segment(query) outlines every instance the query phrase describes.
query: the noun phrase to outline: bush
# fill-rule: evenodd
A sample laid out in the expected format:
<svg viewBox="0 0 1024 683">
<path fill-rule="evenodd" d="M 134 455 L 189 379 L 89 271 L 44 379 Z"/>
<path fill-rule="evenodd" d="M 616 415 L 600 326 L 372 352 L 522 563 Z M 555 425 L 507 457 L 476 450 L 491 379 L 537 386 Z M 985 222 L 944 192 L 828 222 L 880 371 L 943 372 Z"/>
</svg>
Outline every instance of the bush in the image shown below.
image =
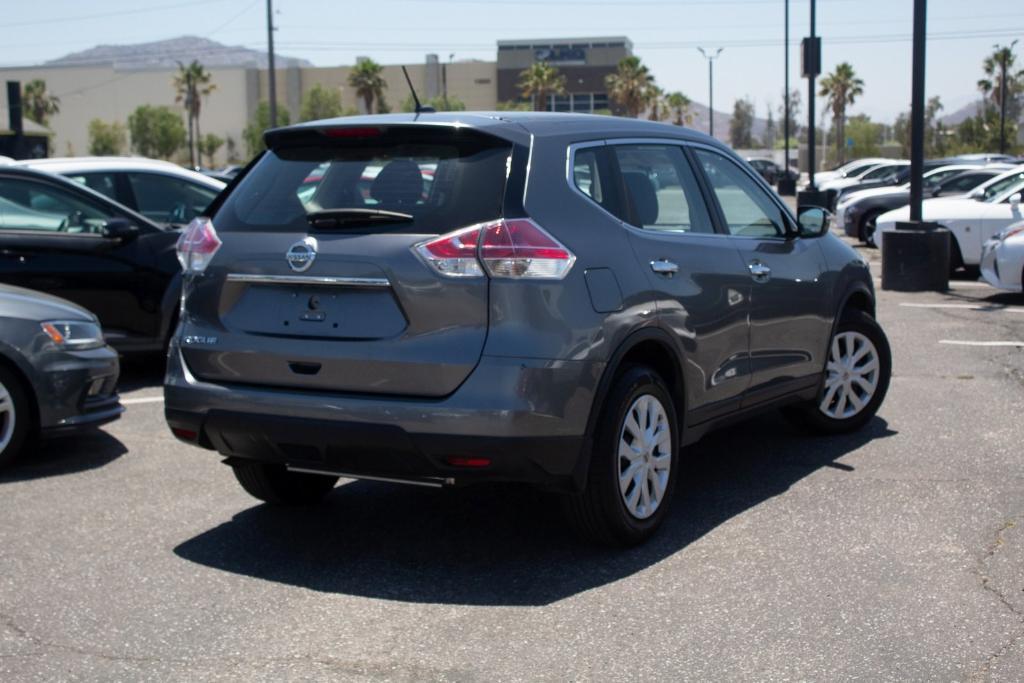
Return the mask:
<svg viewBox="0 0 1024 683">
<path fill-rule="evenodd" d="M 131 134 L 132 146 L 137 153 L 143 156 L 167 159 L 173 156 L 176 151 L 185 145 L 187 134 L 181 116 L 170 108 L 165 106 L 141 105 L 129 116 L 128 125 Z"/>
<path fill-rule="evenodd" d="M 114 156 L 122 154 L 127 144 L 127 132 L 125 126 L 119 122 L 108 123 L 100 119 L 92 119 L 88 125 L 89 145 L 89 154 L 96 156 Z"/>
</svg>

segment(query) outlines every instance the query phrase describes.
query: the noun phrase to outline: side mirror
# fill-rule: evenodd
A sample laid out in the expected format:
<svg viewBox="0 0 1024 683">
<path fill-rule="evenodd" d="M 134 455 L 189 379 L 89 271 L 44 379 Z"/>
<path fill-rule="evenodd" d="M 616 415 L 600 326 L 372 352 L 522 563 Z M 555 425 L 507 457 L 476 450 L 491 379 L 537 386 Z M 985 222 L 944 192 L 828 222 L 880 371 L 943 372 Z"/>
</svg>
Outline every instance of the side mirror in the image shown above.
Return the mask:
<svg viewBox="0 0 1024 683">
<path fill-rule="evenodd" d="M 123 218 L 112 218 L 105 223 L 103 227 L 103 236 L 112 239 L 117 239 L 123 241 L 130 241 L 139 235 L 139 227 L 127 219 Z"/>
<path fill-rule="evenodd" d="M 823 236 L 828 233 L 830 227 L 832 214 L 828 211 L 820 207 L 803 207 L 798 211 L 799 233 L 799 237 L 806 237 L 810 238 Z"/>
<path fill-rule="evenodd" d="M 1012 208 L 1018 208 L 1021 203 L 1022 193 L 1018 192 L 1009 197 L 1008 201 Z"/>
<path fill-rule="evenodd" d="M 984 198 L 985 193 L 984 189 L 978 188 L 969 193 L 968 197 L 972 199 L 979 200 Z"/>
</svg>

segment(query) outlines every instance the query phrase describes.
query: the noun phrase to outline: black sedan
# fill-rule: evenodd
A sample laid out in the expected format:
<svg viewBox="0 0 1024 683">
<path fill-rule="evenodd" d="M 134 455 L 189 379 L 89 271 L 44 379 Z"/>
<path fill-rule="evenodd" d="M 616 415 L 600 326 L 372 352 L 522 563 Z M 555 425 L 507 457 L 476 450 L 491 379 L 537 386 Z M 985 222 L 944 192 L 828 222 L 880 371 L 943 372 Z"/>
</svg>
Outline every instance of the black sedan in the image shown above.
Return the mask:
<svg viewBox="0 0 1024 683">
<path fill-rule="evenodd" d="M 116 390 L 119 368 L 117 353 L 104 342 L 100 325 L 91 313 L 69 302 L 37 292 L 0 285 L 0 432 L 0 466 L 7 465 L 16 458 L 29 437 L 61 435 L 100 425 L 118 418 L 123 411 Z"/>
<path fill-rule="evenodd" d="M 95 313 L 106 331 L 107 341 L 121 352 L 162 350 L 176 321 L 181 276 L 174 246 L 181 232 L 157 224 L 101 194 L 61 176 L 23 168 L 0 166 L 0 282 L 40 291 L 67 299 Z"/>
</svg>

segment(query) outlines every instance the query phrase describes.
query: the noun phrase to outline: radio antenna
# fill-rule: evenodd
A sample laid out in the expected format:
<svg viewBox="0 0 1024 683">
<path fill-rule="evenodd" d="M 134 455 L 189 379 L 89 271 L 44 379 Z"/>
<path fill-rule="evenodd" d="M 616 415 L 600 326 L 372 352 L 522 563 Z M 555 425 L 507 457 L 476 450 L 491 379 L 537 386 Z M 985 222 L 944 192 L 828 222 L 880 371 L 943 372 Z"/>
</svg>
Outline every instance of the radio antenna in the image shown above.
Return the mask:
<svg viewBox="0 0 1024 683">
<path fill-rule="evenodd" d="M 422 105 L 413 86 L 405 65 L 402 65 L 402 71 L 406 80 L 415 104 L 415 112 L 417 115 L 423 113 L 435 113 L 436 111 L 433 107 Z"/>
</svg>

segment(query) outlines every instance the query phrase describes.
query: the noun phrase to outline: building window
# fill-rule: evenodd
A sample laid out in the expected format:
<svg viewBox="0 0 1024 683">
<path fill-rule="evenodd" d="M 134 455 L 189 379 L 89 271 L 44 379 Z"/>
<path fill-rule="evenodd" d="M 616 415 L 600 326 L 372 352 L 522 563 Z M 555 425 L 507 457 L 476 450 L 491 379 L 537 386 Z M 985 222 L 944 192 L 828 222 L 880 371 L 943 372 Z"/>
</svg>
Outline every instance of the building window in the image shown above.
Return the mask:
<svg viewBox="0 0 1024 683">
<path fill-rule="evenodd" d="M 572 111 L 577 112 L 583 112 L 588 113 L 592 111 L 591 94 L 589 93 L 577 93 L 572 95 Z"/>
<path fill-rule="evenodd" d="M 608 95 L 605 93 L 594 93 L 593 98 L 593 111 L 604 110 L 609 109 Z"/>
<path fill-rule="evenodd" d="M 554 111 L 559 112 L 566 112 L 571 111 L 571 101 L 569 96 L 554 96 Z"/>
</svg>

